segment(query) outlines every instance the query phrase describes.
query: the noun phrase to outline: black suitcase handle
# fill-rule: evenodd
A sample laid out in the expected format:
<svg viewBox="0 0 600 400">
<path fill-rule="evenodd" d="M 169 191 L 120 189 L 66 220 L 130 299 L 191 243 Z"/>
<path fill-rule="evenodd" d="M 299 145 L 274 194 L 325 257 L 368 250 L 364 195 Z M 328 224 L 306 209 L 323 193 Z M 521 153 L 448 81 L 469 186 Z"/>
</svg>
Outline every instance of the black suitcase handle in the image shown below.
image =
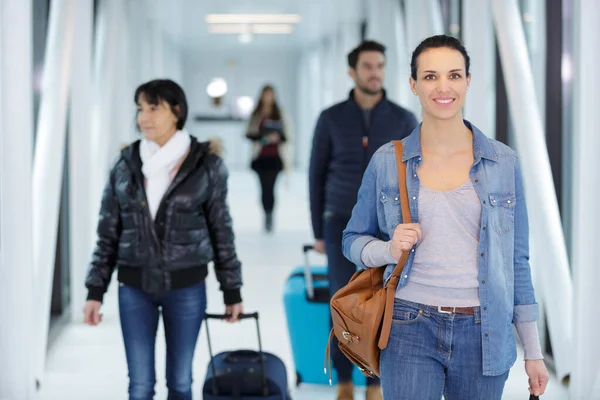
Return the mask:
<svg viewBox="0 0 600 400">
<path fill-rule="evenodd" d="M 254 318 L 256 322 L 257 336 L 258 340 L 259 354 L 261 373 L 262 380 L 263 396 L 266 397 L 269 395 L 269 391 L 266 379 L 264 354 L 263 351 L 258 319 L 259 319 L 258 311 L 253 313 L 243 313 L 238 316 L 239 320 Z M 214 362 L 214 358 L 210 336 L 208 320 L 211 319 L 216 319 L 223 320 L 229 318 L 231 315 L 223 314 L 215 314 L 205 313 L 206 325 L 207 338 L 210 358 L 210 363 L 214 379 L 212 379 L 213 387 L 213 395 L 218 397 L 217 376 Z"/>
</svg>

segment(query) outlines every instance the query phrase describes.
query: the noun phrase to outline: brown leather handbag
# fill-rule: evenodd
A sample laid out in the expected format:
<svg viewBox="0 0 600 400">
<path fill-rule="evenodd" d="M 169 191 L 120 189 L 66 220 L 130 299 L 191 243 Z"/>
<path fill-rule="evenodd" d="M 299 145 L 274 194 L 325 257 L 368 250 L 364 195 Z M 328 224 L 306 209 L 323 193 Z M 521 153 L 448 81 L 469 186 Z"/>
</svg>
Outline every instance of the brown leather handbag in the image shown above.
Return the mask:
<svg viewBox="0 0 600 400">
<path fill-rule="evenodd" d="M 384 287 L 384 276 L 385 266 L 360 270 L 353 275 L 348 284 L 334 294 L 330 302 L 330 307 L 333 325 L 326 351 L 325 372 L 329 364 L 330 384 L 331 382 L 330 351 L 330 343 L 334 334 L 338 340 L 340 349 L 350 361 L 357 365 L 363 374 L 370 377 L 379 376 L 380 350 L 385 349 L 387 345 L 391 328 L 394 300 L 397 285 L 409 252 L 404 252 Z M 402 161 L 403 146 L 401 141 L 394 141 L 396 156 L 403 223 L 411 223 L 406 182 L 406 166 Z"/>
</svg>

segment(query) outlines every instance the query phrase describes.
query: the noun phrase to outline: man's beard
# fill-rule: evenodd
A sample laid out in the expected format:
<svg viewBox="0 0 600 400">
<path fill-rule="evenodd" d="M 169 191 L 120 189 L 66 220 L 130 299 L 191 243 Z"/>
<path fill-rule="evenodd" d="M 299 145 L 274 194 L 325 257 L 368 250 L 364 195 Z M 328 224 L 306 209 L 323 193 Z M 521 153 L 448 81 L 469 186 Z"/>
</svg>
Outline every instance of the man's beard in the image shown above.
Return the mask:
<svg viewBox="0 0 600 400">
<path fill-rule="evenodd" d="M 378 94 L 381 93 L 382 87 L 380 86 L 377 90 L 373 90 L 362 84 L 358 81 L 356 83 L 358 89 L 365 94 L 373 96 Z"/>
</svg>

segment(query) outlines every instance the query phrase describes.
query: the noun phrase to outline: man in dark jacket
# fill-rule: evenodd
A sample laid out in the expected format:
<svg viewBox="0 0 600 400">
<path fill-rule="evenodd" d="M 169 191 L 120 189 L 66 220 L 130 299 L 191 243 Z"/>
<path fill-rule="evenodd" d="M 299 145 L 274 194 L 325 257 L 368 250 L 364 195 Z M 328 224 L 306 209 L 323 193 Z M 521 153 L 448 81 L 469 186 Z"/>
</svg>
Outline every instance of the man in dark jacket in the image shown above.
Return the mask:
<svg viewBox="0 0 600 400">
<path fill-rule="evenodd" d="M 315 250 L 328 256 L 330 290 L 332 295 L 347 283 L 356 270 L 355 266 L 343 256 L 341 247 L 342 235 L 351 215 L 364 172 L 372 155 L 379 147 L 392 140 L 401 139 L 409 135 L 417 125 L 417 120 L 412 113 L 387 99 L 382 84 L 384 78 L 385 56 L 385 46 L 373 41 L 365 41 L 348 54 L 349 74 L 356 84 L 348 99 L 321 112 L 315 130 L 309 172 L 310 205 L 313 231 L 315 238 Z M 353 395 L 352 376 L 352 366 L 334 342 L 331 347 L 333 363 L 338 375 L 338 399 L 351 399 Z M 367 400 L 382 399 L 377 380 L 368 380 Z"/>
</svg>

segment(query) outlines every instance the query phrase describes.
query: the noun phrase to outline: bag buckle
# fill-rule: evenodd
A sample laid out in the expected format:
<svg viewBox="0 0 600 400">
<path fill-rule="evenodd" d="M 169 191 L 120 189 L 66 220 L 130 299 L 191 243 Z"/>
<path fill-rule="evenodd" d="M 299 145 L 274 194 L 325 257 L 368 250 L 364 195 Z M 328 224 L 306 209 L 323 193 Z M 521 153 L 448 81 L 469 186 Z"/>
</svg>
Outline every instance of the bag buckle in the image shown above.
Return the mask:
<svg viewBox="0 0 600 400">
<path fill-rule="evenodd" d="M 359 338 L 355 335 L 347 331 L 343 331 L 342 333 L 342 337 L 347 341 L 350 341 L 359 342 Z"/>
</svg>

